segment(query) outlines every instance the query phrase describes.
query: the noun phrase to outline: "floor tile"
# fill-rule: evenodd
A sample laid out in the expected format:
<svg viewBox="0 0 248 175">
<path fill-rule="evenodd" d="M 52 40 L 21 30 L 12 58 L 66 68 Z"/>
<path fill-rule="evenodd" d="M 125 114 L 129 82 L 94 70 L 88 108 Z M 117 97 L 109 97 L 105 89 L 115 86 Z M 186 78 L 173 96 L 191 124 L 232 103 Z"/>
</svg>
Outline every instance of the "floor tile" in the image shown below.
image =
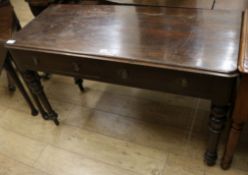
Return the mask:
<svg viewBox="0 0 248 175">
<path fill-rule="evenodd" d="M 28 138 L 24 136 L 19 135 L 13 132 L 0 128 L 0 153 L 7 156 L 24 163 L 30 165 L 32 165 L 39 156 L 40 154 L 44 149 L 46 145 L 37 141 Z"/>
<path fill-rule="evenodd" d="M 54 175 L 77 175 L 81 174 L 86 175 L 139 175 L 139 174 L 123 169 L 111 166 L 95 160 L 93 159 L 89 159 L 82 156 L 65 151 L 54 147 L 48 146 L 41 156 L 39 160 L 36 162 L 35 167 L 42 170 L 50 173 Z"/>
<path fill-rule="evenodd" d="M 0 174 L 3 175 L 48 175 L 48 174 L 30 166 L 28 166 L 17 161 L 11 159 L 5 156 L 0 154 Z"/>
<path fill-rule="evenodd" d="M 152 171 L 161 171 L 163 167 L 163 163 L 166 159 L 166 154 L 160 151 L 146 147 L 115 139 L 101 135 L 90 132 L 74 127 L 67 126 L 62 124 L 57 128 L 51 121 L 48 125 L 47 122 L 30 118 L 25 113 L 14 111 L 9 111 L 4 117 L 0 119 L 0 123 L 4 128 L 12 130 L 15 132 L 43 142 L 72 152 L 104 162 L 108 164 L 133 171 L 142 174 L 146 174 Z M 10 116 L 13 116 L 10 120 Z"/>
</svg>

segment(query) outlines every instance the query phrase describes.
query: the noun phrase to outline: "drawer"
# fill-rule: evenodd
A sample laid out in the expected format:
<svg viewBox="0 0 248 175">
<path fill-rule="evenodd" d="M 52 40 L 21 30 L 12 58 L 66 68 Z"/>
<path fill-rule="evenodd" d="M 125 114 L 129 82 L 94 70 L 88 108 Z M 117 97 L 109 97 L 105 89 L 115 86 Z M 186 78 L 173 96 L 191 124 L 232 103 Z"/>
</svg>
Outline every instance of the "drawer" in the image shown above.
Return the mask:
<svg viewBox="0 0 248 175">
<path fill-rule="evenodd" d="M 179 79 L 174 76 L 167 76 L 168 70 L 164 70 L 162 69 L 142 66 L 124 63 L 115 62 L 103 60 L 99 60 L 90 58 L 84 58 L 80 57 L 55 54 L 47 53 L 43 53 L 32 51 L 28 51 L 12 50 L 11 53 L 20 67 L 25 70 L 27 69 L 46 72 L 49 73 L 55 73 L 65 75 L 73 76 L 81 78 L 96 80 L 118 84 L 128 85 L 133 86 L 144 86 L 149 87 L 156 86 L 163 87 L 166 83 L 168 87 L 169 86 L 180 86 L 182 80 L 184 84 L 181 86 L 187 87 L 187 80 L 183 79 L 184 80 Z"/>
<path fill-rule="evenodd" d="M 152 72 L 152 74 L 146 69 L 141 69 L 140 67 L 127 64 L 119 63 L 108 61 L 92 59 L 79 57 L 75 57 L 63 55 L 36 52 L 32 51 L 21 51 L 17 50 L 11 53 L 19 66 L 23 69 L 28 69 L 50 73 L 55 73 L 59 74 L 72 76 L 101 81 L 118 83 L 119 84 L 128 84 L 133 83 L 137 81 L 144 81 L 146 76 L 154 76 Z"/>
<path fill-rule="evenodd" d="M 130 64 L 103 60 L 104 59 L 83 58 L 70 55 L 60 55 L 56 54 L 35 52 L 31 51 L 11 50 L 11 53 L 18 66 L 23 70 L 32 70 L 65 75 L 111 83 L 136 87 L 154 90 L 164 91 L 174 93 L 199 97 L 210 99 L 214 98 L 212 94 L 219 94 L 221 89 L 227 89 L 227 94 L 231 90 L 236 78 L 220 77 L 194 73 L 171 70 L 154 67 Z"/>
<path fill-rule="evenodd" d="M 18 51 L 20 50 L 12 52 L 13 57 L 17 58 L 15 60 L 22 69 L 28 69 L 50 73 L 54 73 L 72 76 L 82 77 L 82 75 L 83 75 L 89 78 L 98 79 L 98 77 L 100 73 L 99 71 L 101 66 L 99 62 L 95 61 L 96 60 L 84 59 L 82 58 L 56 54 L 44 53 L 29 51 Z"/>
</svg>

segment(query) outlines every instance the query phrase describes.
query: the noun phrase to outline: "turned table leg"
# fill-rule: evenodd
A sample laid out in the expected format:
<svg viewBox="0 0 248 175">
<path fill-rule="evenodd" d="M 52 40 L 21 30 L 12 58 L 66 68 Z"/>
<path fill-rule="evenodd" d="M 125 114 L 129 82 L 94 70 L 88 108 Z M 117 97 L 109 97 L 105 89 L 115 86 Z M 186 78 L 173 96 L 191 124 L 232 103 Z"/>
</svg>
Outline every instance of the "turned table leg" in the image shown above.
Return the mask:
<svg viewBox="0 0 248 175">
<path fill-rule="evenodd" d="M 217 151 L 221 133 L 224 127 L 226 120 L 228 109 L 228 107 L 226 106 L 220 106 L 212 105 L 212 108 L 210 116 L 209 127 L 209 137 L 207 150 L 205 154 L 205 161 L 207 165 L 212 166 L 214 165 L 217 159 Z"/>
<path fill-rule="evenodd" d="M 13 67 L 11 61 L 7 58 L 5 61 L 4 67 L 11 78 L 15 83 L 23 96 L 29 106 L 31 110 L 31 114 L 34 116 L 38 115 L 38 111 L 37 110 L 33 104 L 31 100 L 19 78 L 17 74 L 16 73 L 15 69 Z"/>
<path fill-rule="evenodd" d="M 49 120 L 53 120 L 56 125 L 59 125 L 58 116 L 57 114 L 52 108 L 43 90 L 43 88 L 41 84 L 39 76 L 36 72 L 32 71 L 26 71 L 24 72 L 23 73 L 24 77 L 33 94 L 35 94 L 37 98 L 36 100 L 42 103 L 42 106 L 46 109 L 47 113 L 47 119 Z"/>
<path fill-rule="evenodd" d="M 238 91 L 236 102 L 233 115 L 232 123 L 229 135 L 224 154 L 222 159 L 221 166 L 223 169 L 227 169 L 230 167 L 233 157 L 241 132 L 243 128 L 244 123 L 247 121 L 248 115 L 248 92 L 247 94 L 248 86 L 248 76 L 243 76 L 245 77 L 242 77 Z"/>
<path fill-rule="evenodd" d="M 40 101 L 39 100 L 39 99 L 32 91 L 29 86 L 27 86 L 30 91 L 35 103 L 36 103 L 37 106 L 43 118 L 43 119 L 48 120 L 49 119 L 48 116 L 47 112 L 45 111 Z"/>
</svg>

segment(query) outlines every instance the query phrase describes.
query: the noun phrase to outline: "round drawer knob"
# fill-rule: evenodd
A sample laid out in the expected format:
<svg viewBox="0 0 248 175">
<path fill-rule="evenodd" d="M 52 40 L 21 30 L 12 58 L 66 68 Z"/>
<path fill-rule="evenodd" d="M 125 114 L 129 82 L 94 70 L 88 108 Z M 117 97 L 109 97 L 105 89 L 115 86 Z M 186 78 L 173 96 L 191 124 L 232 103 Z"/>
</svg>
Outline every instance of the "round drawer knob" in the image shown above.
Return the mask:
<svg viewBox="0 0 248 175">
<path fill-rule="evenodd" d="M 38 66 L 39 62 L 38 58 L 34 57 L 32 57 L 33 62 L 35 66 Z"/>
<path fill-rule="evenodd" d="M 73 69 L 74 71 L 79 72 L 80 71 L 80 67 L 79 64 L 75 63 L 72 63 Z"/>
<path fill-rule="evenodd" d="M 125 80 L 128 79 L 128 73 L 126 69 L 121 69 L 119 70 L 118 71 L 118 76 L 122 77 L 120 78 Z"/>
</svg>

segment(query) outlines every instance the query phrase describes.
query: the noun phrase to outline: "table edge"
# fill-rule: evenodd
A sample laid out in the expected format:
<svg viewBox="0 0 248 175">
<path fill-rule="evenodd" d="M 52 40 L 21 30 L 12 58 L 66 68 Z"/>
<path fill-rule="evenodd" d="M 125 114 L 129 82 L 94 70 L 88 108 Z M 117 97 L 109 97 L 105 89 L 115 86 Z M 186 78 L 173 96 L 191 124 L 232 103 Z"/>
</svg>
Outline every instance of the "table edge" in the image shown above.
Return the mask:
<svg viewBox="0 0 248 175">
<path fill-rule="evenodd" d="M 138 60 L 133 60 L 125 58 L 120 57 L 119 56 L 117 61 L 117 59 L 110 56 L 87 54 L 80 54 L 72 52 L 62 51 L 57 51 L 45 49 L 40 49 L 35 48 L 18 46 L 5 43 L 5 48 L 6 48 L 11 51 L 12 49 L 14 50 L 18 50 L 29 51 L 46 53 L 51 54 L 64 55 L 78 57 L 84 57 L 89 59 L 102 60 L 120 63 L 132 64 L 133 65 L 151 67 L 165 69 L 179 71 L 191 73 L 195 73 L 213 76 L 223 77 L 230 78 L 236 77 L 240 74 L 238 74 L 238 68 L 237 70 L 229 71 L 230 72 L 213 71 L 205 69 L 197 69 L 189 67 L 171 65 L 167 65 L 159 63 L 151 62 L 143 60 L 144 61 Z"/>
</svg>

